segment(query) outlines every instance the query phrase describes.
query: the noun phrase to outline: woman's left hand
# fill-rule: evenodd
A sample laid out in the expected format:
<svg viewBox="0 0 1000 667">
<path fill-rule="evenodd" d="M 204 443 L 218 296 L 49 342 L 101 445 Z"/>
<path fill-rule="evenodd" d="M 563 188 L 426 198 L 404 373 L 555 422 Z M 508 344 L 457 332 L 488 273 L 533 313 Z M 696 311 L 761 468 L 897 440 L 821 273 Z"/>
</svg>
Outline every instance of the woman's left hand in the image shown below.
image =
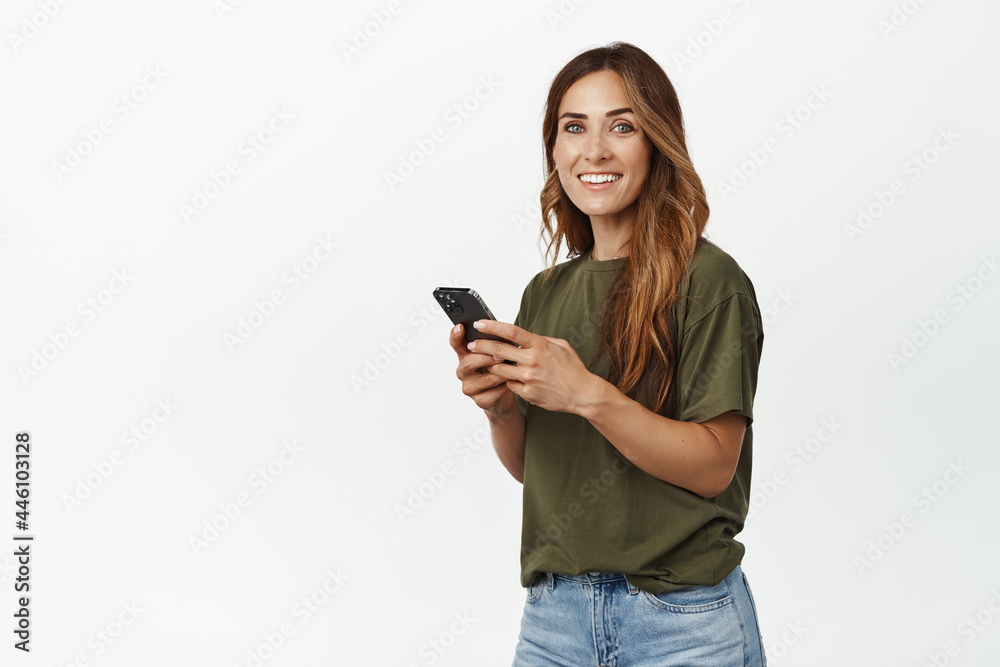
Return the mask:
<svg viewBox="0 0 1000 667">
<path fill-rule="evenodd" d="M 491 354 L 500 359 L 515 361 L 517 365 L 498 364 L 488 367 L 488 371 L 505 379 L 508 387 L 516 394 L 532 404 L 547 410 L 578 414 L 597 394 L 603 379 L 587 370 L 576 351 L 566 340 L 534 334 L 512 324 L 490 320 L 479 320 L 475 322 L 476 330 L 507 339 L 520 347 L 488 339 L 481 339 L 468 343 L 469 349 L 479 353 Z"/>
</svg>

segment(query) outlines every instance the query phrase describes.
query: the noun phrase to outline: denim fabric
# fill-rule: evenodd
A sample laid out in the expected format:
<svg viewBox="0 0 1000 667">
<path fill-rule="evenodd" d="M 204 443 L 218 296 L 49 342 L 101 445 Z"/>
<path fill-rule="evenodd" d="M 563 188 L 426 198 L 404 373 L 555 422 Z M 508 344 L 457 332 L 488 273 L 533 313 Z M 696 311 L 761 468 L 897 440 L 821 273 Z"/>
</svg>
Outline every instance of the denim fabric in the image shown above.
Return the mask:
<svg viewBox="0 0 1000 667">
<path fill-rule="evenodd" d="M 513 667 L 762 667 L 766 664 L 752 595 L 742 568 L 738 566 L 717 586 L 694 586 L 657 595 L 637 589 L 622 573 L 591 573 L 575 576 L 546 573 L 528 588 Z"/>
</svg>

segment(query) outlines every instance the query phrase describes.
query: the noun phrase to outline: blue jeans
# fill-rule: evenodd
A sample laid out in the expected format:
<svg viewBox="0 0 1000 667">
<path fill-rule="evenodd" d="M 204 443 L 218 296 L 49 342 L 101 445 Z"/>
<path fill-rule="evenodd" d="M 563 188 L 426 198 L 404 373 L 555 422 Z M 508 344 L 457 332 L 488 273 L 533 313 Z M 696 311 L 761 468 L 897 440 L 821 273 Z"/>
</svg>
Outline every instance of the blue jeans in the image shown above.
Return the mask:
<svg viewBox="0 0 1000 667">
<path fill-rule="evenodd" d="M 528 588 L 513 667 L 763 667 L 766 663 L 753 600 L 746 577 L 739 565 L 716 586 L 694 586 L 654 596 L 633 586 L 622 573 L 592 573 L 576 576 L 546 573 Z"/>
</svg>

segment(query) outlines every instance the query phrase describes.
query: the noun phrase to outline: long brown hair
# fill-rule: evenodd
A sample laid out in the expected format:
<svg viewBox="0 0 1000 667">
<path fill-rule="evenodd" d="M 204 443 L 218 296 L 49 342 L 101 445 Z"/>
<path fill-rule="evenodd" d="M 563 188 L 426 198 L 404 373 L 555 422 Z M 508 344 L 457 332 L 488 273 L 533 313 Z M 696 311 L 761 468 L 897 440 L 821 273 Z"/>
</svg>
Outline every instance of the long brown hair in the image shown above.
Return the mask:
<svg viewBox="0 0 1000 667">
<path fill-rule="evenodd" d="M 651 394 L 648 399 L 656 413 L 672 403 L 677 349 L 674 310 L 678 290 L 710 214 L 704 187 L 692 164 L 686 146 L 682 115 L 675 90 L 664 71 L 648 54 L 632 44 L 617 42 L 587 51 L 573 58 L 555 77 L 549 91 L 543 122 L 546 170 L 546 180 L 540 198 L 543 225 L 542 237 L 548 236 L 546 280 L 553 269 L 563 240 L 568 248 L 567 258 L 583 254 L 595 243 L 589 217 L 573 204 L 560 183 L 553 155 L 558 128 L 559 105 L 570 86 L 585 75 L 608 69 L 619 76 L 640 127 L 653 145 L 649 174 L 639 194 L 625 268 L 614 282 L 605 307 L 601 335 L 601 352 L 609 357 L 609 381 L 626 394 L 640 387 Z"/>
</svg>

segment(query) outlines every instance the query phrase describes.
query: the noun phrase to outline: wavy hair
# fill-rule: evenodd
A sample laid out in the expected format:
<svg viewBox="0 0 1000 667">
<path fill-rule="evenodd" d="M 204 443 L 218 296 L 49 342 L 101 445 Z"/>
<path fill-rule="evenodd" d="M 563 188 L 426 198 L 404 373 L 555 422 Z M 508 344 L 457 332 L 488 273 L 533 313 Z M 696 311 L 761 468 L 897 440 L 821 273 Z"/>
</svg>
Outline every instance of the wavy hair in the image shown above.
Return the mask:
<svg viewBox="0 0 1000 667">
<path fill-rule="evenodd" d="M 664 70 L 646 52 L 628 43 L 616 42 L 581 53 L 564 66 L 550 85 L 543 121 L 546 179 L 540 196 L 543 243 L 547 235 L 545 280 L 550 275 L 564 241 L 568 249 L 567 258 L 583 255 L 595 242 L 589 217 L 573 204 L 561 184 L 555 166 L 553 151 L 558 131 L 559 108 L 565 93 L 576 81 L 591 73 L 608 70 L 618 74 L 639 125 L 653 145 L 649 174 L 639 194 L 633 228 L 626 246 L 628 250 L 626 265 L 613 284 L 604 308 L 599 355 L 606 354 L 609 361 L 609 381 L 625 394 L 642 388 L 653 410 L 673 409 L 673 383 L 677 357 L 677 338 L 674 311 L 679 286 L 705 228 L 709 213 L 706 192 L 687 151 L 682 114 L 676 93 Z"/>
</svg>

